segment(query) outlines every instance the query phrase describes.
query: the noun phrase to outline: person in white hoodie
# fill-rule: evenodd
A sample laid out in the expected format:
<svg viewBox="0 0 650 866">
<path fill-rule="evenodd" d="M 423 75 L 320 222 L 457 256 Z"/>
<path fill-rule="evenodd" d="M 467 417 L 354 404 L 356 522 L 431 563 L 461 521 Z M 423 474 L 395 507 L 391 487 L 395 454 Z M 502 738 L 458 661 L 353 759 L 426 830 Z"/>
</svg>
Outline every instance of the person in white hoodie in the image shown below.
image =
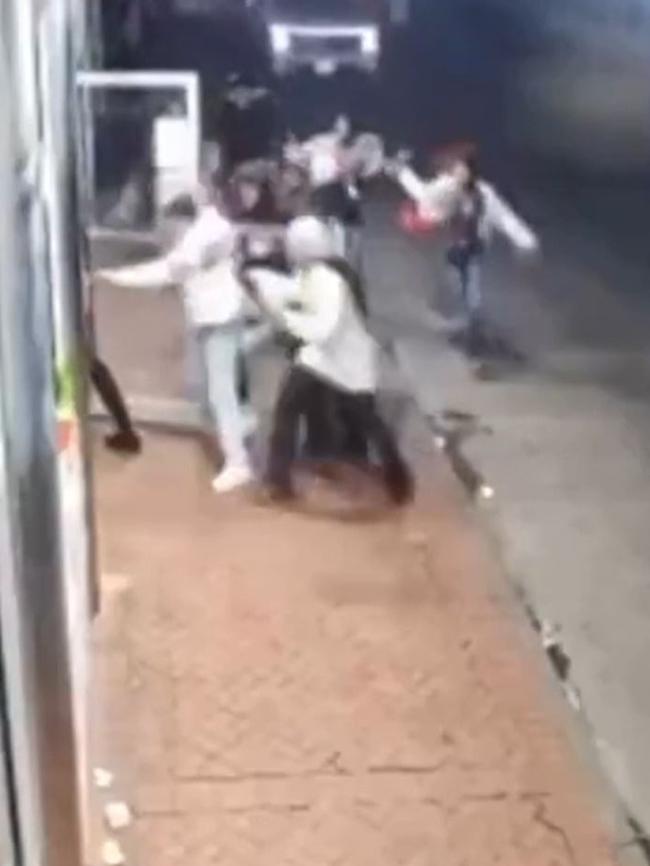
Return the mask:
<svg viewBox="0 0 650 866">
<path fill-rule="evenodd" d="M 268 482 L 273 499 L 285 500 L 295 497 L 292 472 L 297 452 L 300 424 L 316 406 L 324 407 L 325 415 L 333 405 L 378 454 L 387 491 L 394 504 L 405 504 L 413 496 L 413 479 L 390 430 L 378 412 L 376 401 L 378 382 L 378 348 L 367 329 L 362 311 L 342 274 L 327 263 L 335 253 L 335 242 L 327 225 L 315 216 L 304 216 L 291 222 L 286 235 L 287 254 L 296 271 L 286 276 L 255 266 L 243 272 L 242 279 L 248 290 L 279 327 L 293 337 L 299 345 L 277 401 L 270 447 Z"/>
<path fill-rule="evenodd" d="M 478 353 L 482 344 L 482 312 L 483 308 L 482 269 L 484 255 L 494 233 L 501 233 L 519 251 L 526 254 L 536 253 L 540 244 L 532 230 L 488 183 L 480 177 L 475 156 L 471 152 L 451 159 L 445 170 L 431 180 L 422 180 L 403 160 L 389 166 L 389 171 L 418 206 L 420 216 L 434 224 L 444 224 L 450 229 L 451 239 L 447 254 L 448 263 L 454 276 L 464 305 L 467 346 L 472 354 Z"/>
<path fill-rule="evenodd" d="M 100 271 L 97 276 L 122 287 L 161 289 L 179 283 L 182 287 L 187 326 L 200 368 L 202 406 L 206 415 L 215 425 L 224 459 L 223 467 L 213 480 L 213 489 L 220 494 L 251 482 L 253 474 L 246 446 L 246 422 L 237 392 L 238 359 L 242 350 L 245 294 L 235 272 L 236 230 L 230 221 L 224 217 L 215 204 L 206 201 L 199 208 L 195 219 L 169 253 L 161 258 L 138 265 Z"/>
</svg>

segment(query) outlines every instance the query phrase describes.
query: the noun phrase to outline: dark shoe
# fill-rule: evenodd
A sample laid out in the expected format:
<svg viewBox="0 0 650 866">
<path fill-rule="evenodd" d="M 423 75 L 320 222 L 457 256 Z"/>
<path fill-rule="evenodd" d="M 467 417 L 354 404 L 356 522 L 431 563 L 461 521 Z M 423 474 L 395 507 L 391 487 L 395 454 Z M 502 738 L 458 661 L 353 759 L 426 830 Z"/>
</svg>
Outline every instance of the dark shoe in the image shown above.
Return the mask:
<svg viewBox="0 0 650 866">
<path fill-rule="evenodd" d="M 405 506 L 411 503 L 415 496 L 415 484 L 412 476 L 408 473 L 401 474 L 391 479 L 387 483 L 387 489 L 389 497 L 392 503 L 399 507 Z"/>
<path fill-rule="evenodd" d="M 105 439 L 106 447 L 114 451 L 125 454 L 130 454 L 134 455 L 140 453 L 142 448 L 142 443 L 138 434 L 134 431 L 121 431 L 108 435 Z"/>
<path fill-rule="evenodd" d="M 276 508 L 281 507 L 289 508 L 298 501 L 294 490 L 271 485 L 268 485 L 257 492 L 254 498 L 257 505 L 267 508 L 274 507 Z"/>
<path fill-rule="evenodd" d="M 314 475 L 324 481 L 336 481 L 339 473 L 338 471 L 339 467 L 331 461 L 321 460 L 310 462 L 309 467 Z"/>
</svg>

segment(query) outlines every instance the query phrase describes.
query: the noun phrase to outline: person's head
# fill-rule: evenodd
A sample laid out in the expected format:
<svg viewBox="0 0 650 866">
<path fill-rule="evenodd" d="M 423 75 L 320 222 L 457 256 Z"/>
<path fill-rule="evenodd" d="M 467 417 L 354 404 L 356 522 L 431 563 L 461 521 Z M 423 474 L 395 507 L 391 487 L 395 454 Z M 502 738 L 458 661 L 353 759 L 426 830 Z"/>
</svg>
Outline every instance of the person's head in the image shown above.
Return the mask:
<svg viewBox="0 0 650 866">
<path fill-rule="evenodd" d="M 237 189 L 237 196 L 243 213 L 247 213 L 253 210 L 260 200 L 262 191 L 259 183 L 254 180 L 247 178 L 243 178 L 238 182 Z"/>
<path fill-rule="evenodd" d="M 325 259 L 332 257 L 335 251 L 334 239 L 328 226 L 320 219 L 314 216 L 301 216 L 291 221 L 287 228 L 285 241 L 287 257 L 292 264 L 301 267 Z"/>
<path fill-rule="evenodd" d="M 477 148 L 474 144 L 467 142 L 460 142 L 447 147 L 437 152 L 434 158 L 434 166 L 436 170 L 453 175 L 464 187 L 476 183 L 479 177 Z"/>
<path fill-rule="evenodd" d="M 333 130 L 336 135 L 341 141 L 345 141 L 351 135 L 351 123 L 349 119 L 346 115 L 339 115 L 336 119 L 333 126 Z"/>
<path fill-rule="evenodd" d="M 474 187 L 479 179 L 478 161 L 475 155 L 469 155 L 456 160 L 451 167 L 450 172 L 464 188 Z"/>
<path fill-rule="evenodd" d="M 288 194 L 305 188 L 309 183 L 309 173 L 301 166 L 290 163 L 286 163 L 281 166 L 278 178 L 277 179 L 283 193 Z"/>
</svg>

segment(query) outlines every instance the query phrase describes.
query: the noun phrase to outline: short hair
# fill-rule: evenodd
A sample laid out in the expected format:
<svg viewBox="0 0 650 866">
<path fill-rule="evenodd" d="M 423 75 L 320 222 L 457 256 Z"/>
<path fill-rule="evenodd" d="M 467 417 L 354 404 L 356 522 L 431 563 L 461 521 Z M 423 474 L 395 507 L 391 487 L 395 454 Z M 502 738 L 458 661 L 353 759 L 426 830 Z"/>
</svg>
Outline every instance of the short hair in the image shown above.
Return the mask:
<svg viewBox="0 0 650 866">
<path fill-rule="evenodd" d="M 446 146 L 436 151 L 433 156 L 434 171 L 444 171 L 448 170 L 456 163 L 461 162 L 468 166 L 471 171 L 471 163 L 477 165 L 478 153 L 478 147 L 475 143 L 467 141 L 459 141 Z"/>
</svg>

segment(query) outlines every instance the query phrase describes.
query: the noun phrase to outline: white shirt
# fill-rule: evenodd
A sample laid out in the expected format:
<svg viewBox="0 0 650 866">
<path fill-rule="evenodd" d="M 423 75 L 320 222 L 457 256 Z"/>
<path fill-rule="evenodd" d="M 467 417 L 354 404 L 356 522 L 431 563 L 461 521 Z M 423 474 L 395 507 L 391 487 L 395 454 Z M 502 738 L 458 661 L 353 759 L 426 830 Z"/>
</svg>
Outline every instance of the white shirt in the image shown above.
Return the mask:
<svg viewBox="0 0 650 866">
<path fill-rule="evenodd" d="M 264 304 L 287 330 L 304 344 L 299 350 L 296 362 L 336 388 L 353 393 L 376 392 L 378 383 L 378 347 L 366 328 L 347 284 L 336 271 L 324 264 L 315 264 L 291 276 L 286 276 L 261 268 L 250 269 L 249 276 L 256 286 Z"/>
<path fill-rule="evenodd" d="M 338 181 L 342 173 L 340 137 L 334 132 L 328 132 L 314 136 L 303 143 L 295 143 L 286 150 L 289 158 L 306 166 L 312 187 L 317 188 Z"/>
<path fill-rule="evenodd" d="M 429 181 L 422 180 L 409 168 L 404 168 L 399 173 L 398 180 L 405 191 L 418 205 L 422 216 L 438 222 L 444 222 L 449 219 L 462 198 L 462 189 L 457 179 L 449 174 L 442 174 Z M 535 251 L 538 246 L 538 241 L 533 231 L 498 194 L 494 188 L 484 181 L 479 181 L 479 188 L 484 200 L 484 211 L 479 231 L 484 240 L 489 240 L 495 231 L 501 233 L 518 249 L 525 251 Z"/>
<path fill-rule="evenodd" d="M 235 229 L 219 212 L 214 206 L 207 206 L 200 211 L 196 219 L 186 231 L 181 240 L 165 257 L 138 265 L 102 272 L 110 282 L 127 287 L 160 289 L 177 282 L 182 285 L 184 303 L 188 324 L 193 327 L 227 324 L 238 319 L 243 315 L 245 294 L 235 272 L 233 258 L 236 236 Z"/>
</svg>

